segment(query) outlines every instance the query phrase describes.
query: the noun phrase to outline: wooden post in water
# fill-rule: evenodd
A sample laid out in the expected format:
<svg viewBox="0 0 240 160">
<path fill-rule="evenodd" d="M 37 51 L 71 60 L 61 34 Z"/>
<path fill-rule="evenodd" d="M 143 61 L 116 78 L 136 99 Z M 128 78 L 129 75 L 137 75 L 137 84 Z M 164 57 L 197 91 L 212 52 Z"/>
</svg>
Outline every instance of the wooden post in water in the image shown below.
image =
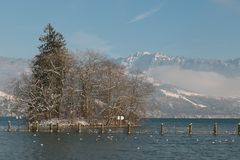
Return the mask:
<svg viewBox="0 0 240 160">
<path fill-rule="evenodd" d="M 214 124 L 213 133 L 215 135 L 217 135 L 217 123 Z"/>
<path fill-rule="evenodd" d="M 240 135 L 240 123 L 238 123 L 238 128 L 237 126 L 238 130 L 237 128 L 237 134 Z"/>
<path fill-rule="evenodd" d="M 36 132 L 39 132 L 39 124 L 37 120 L 35 124 L 36 126 Z"/>
<path fill-rule="evenodd" d="M 10 132 L 11 130 L 11 121 L 9 119 L 8 123 L 8 127 L 7 131 Z"/>
<path fill-rule="evenodd" d="M 165 124 L 161 123 L 160 130 L 160 134 L 163 135 L 164 131 L 164 127 L 163 129 L 164 125 Z"/>
<path fill-rule="evenodd" d="M 192 135 L 192 123 L 190 123 L 188 127 L 188 134 L 191 135 Z"/>
<path fill-rule="evenodd" d="M 31 124 L 28 120 L 28 132 L 31 132 Z"/>
<path fill-rule="evenodd" d="M 131 125 L 132 124 L 128 123 L 128 135 L 132 134 L 131 133 Z"/>
<path fill-rule="evenodd" d="M 56 127 L 57 129 L 57 133 L 61 132 L 60 131 L 59 123 L 57 121 Z"/>
<path fill-rule="evenodd" d="M 53 133 L 53 126 L 51 122 L 50 125 L 50 133 Z"/>
<path fill-rule="evenodd" d="M 102 122 L 101 127 L 101 132 L 103 135 L 104 131 L 104 124 Z"/>
<path fill-rule="evenodd" d="M 78 123 L 78 133 L 81 133 L 81 125 L 82 124 Z"/>
</svg>

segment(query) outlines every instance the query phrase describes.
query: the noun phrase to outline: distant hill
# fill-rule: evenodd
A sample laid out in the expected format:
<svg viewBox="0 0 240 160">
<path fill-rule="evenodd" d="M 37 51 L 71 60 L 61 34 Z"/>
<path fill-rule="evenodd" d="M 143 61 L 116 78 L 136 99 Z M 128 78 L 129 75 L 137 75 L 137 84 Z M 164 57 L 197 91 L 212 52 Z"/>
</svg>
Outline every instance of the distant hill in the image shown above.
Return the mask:
<svg viewBox="0 0 240 160">
<path fill-rule="evenodd" d="M 29 72 L 29 69 L 28 69 L 30 61 L 22 59 L 9 58 L 3 57 L 0 56 L 0 90 L 2 90 L 6 89 L 10 82 L 15 79 L 19 77 L 23 72 Z"/>
<path fill-rule="evenodd" d="M 0 116 L 10 116 L 11 114 L 11 110 L 13 106 L 9 103 L 12 99 L 13 101 L 13 96 L 8 94 L 8 86 L 10 86 L 12 81 L 19 78 L 21 74 L 25 72 L 29 72 L 29 63 L 30 61 L 22 59 L 9 58 L 3 57 L 0 56 Z"/>
<path fill-rule="evenodd" d="M 175 86 L 171 86 L 163 84 L 159 86 L 156 86 L 154 94 L 150 98 L 148 104 L 146 107 L 147 117 L 165 117 L 186 118 L 190 118 L 188 117 L 195 118 L 240 118 L 240 98 L 211 97 L 188 91 L 181 89 Z"/>
<path fill-rule="evenodd" d="M 207 118 L 214 117 L 223 118 L 232 117 L 239 118 L 240 116 L 240 58 L 230 60 L 198 59 L 174 56 L 169 56 L 161 53 L 137 52 L 137 53 L 125 58 L 118 58 L 115 62 L 125 66 L 129 71 L 134 70 L 140 70 L 147 76 L 149 81 L 155 86 L 155 91 L 149 100 L 148 106 L 146 106 L 147 117 L 203 117 Z"/>
</svg>

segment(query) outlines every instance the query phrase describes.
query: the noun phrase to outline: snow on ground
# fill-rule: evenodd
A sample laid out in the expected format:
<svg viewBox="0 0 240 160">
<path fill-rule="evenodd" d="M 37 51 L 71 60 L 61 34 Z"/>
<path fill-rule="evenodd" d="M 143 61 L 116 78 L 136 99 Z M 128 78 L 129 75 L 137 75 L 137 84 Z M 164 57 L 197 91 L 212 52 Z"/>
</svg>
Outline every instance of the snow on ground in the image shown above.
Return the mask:
<svg viewBox="0 0 240 160">
<path fill-rule="evenodd" d="M 80 124 L 84 126 L 89 125 L 89 123 L 85 122 L 87 121 L 77 119 L 75 120 L 74 120 L 70 121 L 72 120 L 62 119 L 54 118 L 50 120 L 43 120 L 39 123 L 41 124 L 39 125 L 46 126 L 52 123 L 52 124 L 56 124 L 58 123 L 62 125 L 60 126 L 68 126 L 72 124 L 73 125 L 75 125 Z"/>
<path fill-rule="evenodd" d="M 182 95 L 181 95 L 171 92 L 161 89 L 160 89 L 163 94 L 170 97 L 176 98 L 180 98 L 192 104 L 193 106 L 201 108 L 206 108 L 207 106 L 202 104 L 198 104 L 190 100 Z M 190 95 L 194 95 L 190 92 L 186 92 L 186 94 Z"/>
<path fill-rule="evenodd" d="M 170 62 L 171 58 L 169 56 L 162 54 L 158 52 L 155 54 L 154 60 L 156 61 L 160 59 L 167 60 L 169 60 Z"/>
<path fill-rule="evenodd" d="M 8 94 L 1 91 L 0 92 L 0 97 L 2 97 L 9 100 L 14 100 L 14 96 Z"/>
<path fill-rule="evenodd" d="M 180 94 L 188 96 L 202 96 L 202 95 L 197 93 L 183 90 L 179 90 L 178 88 L 177 93 Z"/>
<path fill-rule="evenodd" d="M 141 54 L 143 55 L 151 55 L 151 53 L 150 52 L 146 52 L 146 51 Z"/>
<path fill-rule="evenodd" d="M 176 98 L 180 98 L 180 95 L 176 94 L 172 92 L 167 91 L 162 89 L 160 89 L 162 93 L 163 93 L 167 96 Z"/>
<path fill-rule="evenodd" d="M 197 107 L 204 108 L 208 107 L 207 106 L 200 104 L 198 104 L 190 100 L 185 97 L 180 97 L 183 99 L 187 101 L 193 105 Z"/>
</svg>

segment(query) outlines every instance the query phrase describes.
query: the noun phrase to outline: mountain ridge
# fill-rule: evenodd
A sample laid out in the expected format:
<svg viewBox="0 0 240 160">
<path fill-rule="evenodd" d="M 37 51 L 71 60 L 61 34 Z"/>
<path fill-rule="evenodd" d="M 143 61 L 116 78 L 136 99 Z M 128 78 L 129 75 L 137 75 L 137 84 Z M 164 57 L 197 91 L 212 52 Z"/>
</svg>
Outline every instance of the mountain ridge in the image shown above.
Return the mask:
<svg viewBox="0 0 240 160">
<path fill-rule="evenodd" d="M 147 52 L 138 52 L 125 58 L 117 58 L 116 62 L 123 65 L 129 69 L 137 69 L 141 71 L 145 71 L 149 69 L 151 67 L 161 66 L 174 65 L 178 66 L 184 69 L 188 69 L 198 71 L 212 72 L 213 71 L 226 76 L 230 76 L 234 77 L 236 76 L 240 76 L 240 58 L 231 59 L 227 60 L 209 59 L 197 58 L 188 58 L 181 56 L 169 56 L 160 52 L 153 53 Z"/>
</svg>

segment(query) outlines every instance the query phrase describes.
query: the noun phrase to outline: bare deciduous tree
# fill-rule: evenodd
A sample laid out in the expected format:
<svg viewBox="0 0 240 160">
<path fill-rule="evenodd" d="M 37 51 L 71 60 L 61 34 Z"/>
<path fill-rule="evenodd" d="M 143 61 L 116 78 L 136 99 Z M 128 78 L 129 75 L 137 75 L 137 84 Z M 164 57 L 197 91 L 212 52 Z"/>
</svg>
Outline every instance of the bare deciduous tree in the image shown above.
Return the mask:
<svg viewBox="0 0 240 160">
<path fill-rule="evenodd" d="M 55 118 L 72 119 L 81 118 L 91 123 L 103 123 L 106 125 L 116 124 L 117 116 L 125 116 L 125 123 L 132 122 L 136 122 L 144 112 L 144 104 L 146 99 L 152 90 L 152 86 L 146 82 L 145 78 L 142 73 L 137 72 L 127 73 L 124 67 L 114 63 L 102 55 L 89 51 L 79 57 L 67 53 L 65 46 L 65 42 L 62 35 L 54 30 L 50 24 L 44 29 L 45 35 L 40 38 L 40 40 L 43 44 L 39 47 L 40 54 L 35 57 L 32 64 L 32 74 L 22 76 L 21 80 L 16 83 L 14 92 L 17 99 L 16 107 L 18 111 L 24 112 L 30 120 L 39 120 Z"/>
</svg>

